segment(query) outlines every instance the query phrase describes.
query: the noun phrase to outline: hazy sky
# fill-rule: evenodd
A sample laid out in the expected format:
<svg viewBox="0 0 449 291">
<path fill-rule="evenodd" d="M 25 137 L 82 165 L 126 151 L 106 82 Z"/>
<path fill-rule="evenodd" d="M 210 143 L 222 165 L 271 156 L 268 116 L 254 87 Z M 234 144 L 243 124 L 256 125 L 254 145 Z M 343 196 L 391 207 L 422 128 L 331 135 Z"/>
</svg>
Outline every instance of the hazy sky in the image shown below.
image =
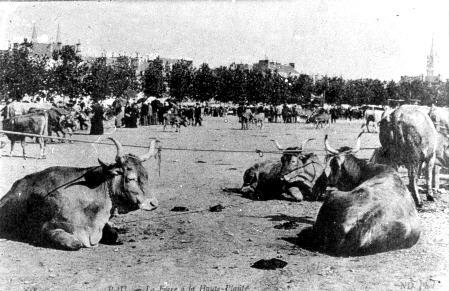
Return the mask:
<svg viewBox="0 0 449 291">
<path fill-rule="evenodd" d="M 98 55 L 103 51 L 148 54 L 158 54 L 165 57 L 192 58 L 196 66 L 205 61 L 212 66 L 227 65 L 233 62 L 254 63 L 265 57 L 284 63 L 294 62 L 298 71 L 309 74 L 341 75 L 346 78 L 366 77 L 397 80 L 402 75 L 416 75 L 425 73 L 426 57 L 429 52 L 433 35 L 437 57 L 436 71 L 449 79 L 449 0 L 424 1 L 408 0 L 395 1 L 391 0 L 362 1 L 356 0 L 252 1 L 238 1 L 203 1 L 95 2 L 0 3 L 0 48 L 7 48 L 8 40 L 19 41 L 26 37 L 30 38 L 34 21 L 40 41 L 50 41 L 55 39 L 58 22 L 61 27 L 61 38 L 64 43 L 73 43 L 81 39 L 83 54 Z"/>
</svg>

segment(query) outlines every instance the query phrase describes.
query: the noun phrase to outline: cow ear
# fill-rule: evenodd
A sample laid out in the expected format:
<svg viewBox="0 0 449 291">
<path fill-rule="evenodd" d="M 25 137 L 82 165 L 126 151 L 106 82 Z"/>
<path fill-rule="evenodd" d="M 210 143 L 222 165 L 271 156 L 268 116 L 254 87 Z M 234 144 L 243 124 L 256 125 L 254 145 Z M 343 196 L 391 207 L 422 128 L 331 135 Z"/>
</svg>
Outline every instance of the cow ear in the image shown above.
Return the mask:
<svg viewBox="0 0 449 291">
<path fill-rule="evenodd" d="M 98 158 L 98 161 L 100 165 L 103 169 L 107 169 L 108 167 L 108 165 L 106 164 Z"/>
<path fill-rule="evenodd" d="M 104 171 L 109 174 L 113 176 L 121 175 L 123 174 L 123 170 L 119 167 L 117 167 L 113 165 L 109 165 L 103 162 L 102 162 L 99 158 L 98 161 L 103 170 Z"/>
<path fill-rule="evenodd" d="M 114 167 L 116 168 L 113 168 L 107 171 L 110 173 L 110 174 L 114 176 L 123 175 L 123 170 L 120 168 Z"/>
</svg>

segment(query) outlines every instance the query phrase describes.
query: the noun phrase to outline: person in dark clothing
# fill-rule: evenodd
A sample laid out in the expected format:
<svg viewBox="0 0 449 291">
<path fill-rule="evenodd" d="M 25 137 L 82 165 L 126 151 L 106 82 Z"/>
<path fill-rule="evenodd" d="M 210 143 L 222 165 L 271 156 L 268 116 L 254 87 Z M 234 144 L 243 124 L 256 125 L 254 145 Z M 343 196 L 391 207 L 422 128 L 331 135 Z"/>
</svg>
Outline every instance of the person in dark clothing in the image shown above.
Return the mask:
<svg viewBox="0 0 449 291">
<path fill-rule="evenodd" d="M 149 125 L 148 124 L 148 121 L 149 107 L 147 103 L 142 103 L 140 114 L 140 125 L 145 126 Z"/>
<path fill-rule="evenodd" d="M 199 126 L 203 125 L 201 123 L 202 119 L 201 114 L 201 108 L 199 104 L 197 104 L 195 110 L 194 109 L 195 122 L 195 126 L 199 125 Z"/>
<path fill-rule="evenodd" d="M 137 125 L 139 118 L 139 110 L 136 103 L 135 103 L 131 105 L 133 106 L 128 107 L 128 113 L 126 113 L 126 108 L 125 111 L 125 115 L 127 114 L 129 115 L 127 119 L 128 122 L 127 125 L 128 128 L 136 128 L 139 126 Z"/>
<path fill-rule="evenodd" d="M 91 119 L 91 124 L 90 135 L 101 135 L 104 133 L 103 120 L 104 116 L 104 112 L 103 107 L 96 100 L 92 106 L 92 111 L 93 115 Z"/>
</svg>

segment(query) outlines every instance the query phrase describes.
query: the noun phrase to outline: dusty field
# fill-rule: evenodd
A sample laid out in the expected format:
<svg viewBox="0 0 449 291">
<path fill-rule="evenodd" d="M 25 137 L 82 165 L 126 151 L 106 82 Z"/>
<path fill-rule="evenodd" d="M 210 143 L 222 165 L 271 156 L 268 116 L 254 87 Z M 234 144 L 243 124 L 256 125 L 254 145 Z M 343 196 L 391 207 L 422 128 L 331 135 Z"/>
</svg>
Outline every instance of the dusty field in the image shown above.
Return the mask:
<svg viewBox="0 0 449 291">
<path fill-rule="evenodd" d="M 225 187 L 241 187 L 243 171 L 255 162 L 281 156 L 270 154 L 260 157 L 254 153 L 193 152 L 164 150 L 162 154 L 161 177 L 157 173 L 157 164 L 153 161 L 146 162 L 154 189 L 161 206 L 153 212 L 133 212 L 114 219 L 114 223 L 122 229 L 122 245 L 100 245 L 95 248 L 69 252 L 33 246 L 29 244 L 0 239 L 0 290 L 139 290 L 193 290 L 197 291 L 220 290 L 243 287 L 235 290 L 402 290 L 449 290 L 449 194 L 441 195 L 436 203 L 426 203 L 420 214 L 425 229 L 417 245 L 410 249 L 361 257 L 337 258 L 299 248 L 293 241 L 300 231 L 312 225 L 320 206 L 321 202 L 251 201 L 234 194 L 222 191 Z M 324 134 L 328 132 L 333 146 L 352 145 L 360 129 L 361 122 L 346 123 L 342 121 L 328 129 L 314 130 L 302 124 L 268 124 L 264 130 L 240 131 L 235 117 L 231 117 L 229 124 L 218 118 L 206 118 L 204 127 L 183 129 L 182 133 L 162 132 L 161 125 L 136 129 L 119 129 L 110 135 L 125 144 L 147 145 L 149 136 L 161 138 L 163 147 L 180 147 L 216 149 L 275 150 L 269 139 L 275 138 L 285 145 L 293 145 L 309 137 L 315 137 L 308 147 L 322 150 Z M 14 181 L 29 173 L 56 165 L 87 167 L 97 164 L 97 157 L 111 162 L 115 154 L 115 147 L 98 145 L 97 152 L 91 144 L 50 144 L 47 160 L 2 157 L 0 161 L 0 197 L 6 193 Z M 250 267 L 256 260 L 279 258 L 289 263 L 285 268 L 272 271 L 254 269 Z M 362 146 L 369 147 L 378 145 L 377 134 L 363 135 Z M 273 226 L 289 221 L 300 223 L 298 228 L 290 230 L 277 229 Z M 38 157 L 38 145 L 30 144 L 27 149 L 30 156 Z M 208 207 L 221 203 L 225 208 L 222 212 L 209 212 Z M 186 206 L 191 212 L 170 212 L 174 206 Z M 93 141 L 98 138 L 83 133 L 75 137 Z M 143 153 L 144 149 L 126 147 L 128 152 Z M 361 151 L 358 157 L 368 157 L 372 151 Z M 16 155 L 22 152 L 18 144 Z"/>
</svg>

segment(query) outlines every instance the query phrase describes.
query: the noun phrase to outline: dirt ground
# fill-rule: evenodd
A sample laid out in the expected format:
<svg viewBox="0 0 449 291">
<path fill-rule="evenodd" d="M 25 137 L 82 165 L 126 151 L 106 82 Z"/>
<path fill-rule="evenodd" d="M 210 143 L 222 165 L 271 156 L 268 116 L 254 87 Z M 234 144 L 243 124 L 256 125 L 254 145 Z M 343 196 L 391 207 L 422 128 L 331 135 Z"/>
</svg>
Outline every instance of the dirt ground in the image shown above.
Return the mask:
<svg viewBox="0 0 449 291">
<path fill-rule="evenodd" d="M 114 218 L 113 222 L 121 229 L 122 245 L 105 245 L 73 252 L 37 247 L 26 243 L 0 239 L 0 290 L 176 290 L 283 290 L 449 290 L 449 194 L 441 194 L 435 203 L 426 202 L 420 214 L 424 230 L 418 243 L 410 249 L 359 257 L 340 258 L 309 251 L 301 248 L 294 243 L 299 232 L 312 225 L 322 202 L 252 201 L 222 189 L 241 187 L 244 170 L 256 162 L 268 159 L 279 159 L 279 155 L 267 153 L 262 157 L 255 153 L 234 153 L 163 150 L 159 177 L 157 163 L 153 160 L 146 163 L 153 189 L 160 202 L 159 208 L 151 212 L 138 211 Z M 322 157 L 324 135 L 328 133 L 333 146 L 353 145 L 362 123 L 341 121 L 329 128 L 316 130 L 302 124 L 267 124 L 263 130 L 255 129 L 241 131 L 235 117 L 230 117 L 228 123 L 222 118 L 205 118 L 204 126 L 184 128 L 179 134 L 173 131 L 163 132 L 161 125 L 132 129 L 107 129 L 103 139 L 109 136 L 115 137 L 124 144 L 148 145 L 150 137 L 158 137 L 164 147 L 271 151 L 275 149 L 270 140 L 274 138 L 284 145 L 295 145 L 310 137 L 317 138 L 307 146 Z M 97 158 L 112 162 L 116 151 L 113 146 L 72 143 L 49 145 L 47 159 L 41 160 L 30 158 L 25 161 L 20 157 L 20 144 L 15 148 L 15 157 L 5 157 L 6 147 L 0 160 L 0 197 L 8 191 L 14 181 L 30 173 L 55 165 L 84 167 L 97 165 Z M 250 266 L 259 259 L 278 258 L 289 263 L 284 269 L 260 270 Z M 362 147 L 373 147 L 379 145 L 377 134 L 367 134 L 362 137 Z M 273 228 L 277 225 L 290 221 L 297 222 L 299 226 L 289 230 Z M 28 144 L 28 155 L 34 157 L 39 155 L 38 145 Z M 73 137 L 94 142 L 99 137 L 89 136 L 85 131 Z M 209 207 L 220 203 L 226 208 L 221 212 L 210 212 Z M 190 212 L 170 212 L 174 206 L 186 206 Z M 127 152 L 141 154 L 146 149 L 126 147 Z M 357 155 L 363 158 L 369 157 L 372 150 L 364 150 Z"/>
</svg>

